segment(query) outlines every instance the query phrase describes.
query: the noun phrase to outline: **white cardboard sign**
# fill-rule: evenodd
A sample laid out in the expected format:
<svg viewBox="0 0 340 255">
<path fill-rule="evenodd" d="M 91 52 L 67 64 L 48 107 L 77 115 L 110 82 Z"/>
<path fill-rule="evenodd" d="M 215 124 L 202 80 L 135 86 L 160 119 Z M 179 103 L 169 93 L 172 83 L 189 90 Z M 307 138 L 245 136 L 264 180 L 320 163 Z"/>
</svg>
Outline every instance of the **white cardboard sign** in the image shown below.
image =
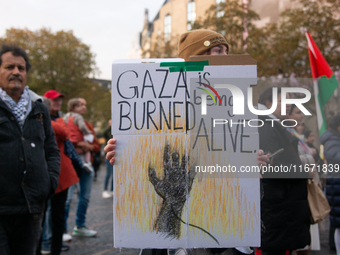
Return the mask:
<svg viewBox="0 0 340 255">
<path fill-rule="evenodd" d="M 218 83 L 236 83 L 245 94 L 249 85 L 256 85 L 256 65 L 234 65 L 210 66 L 206 63 L 189 68 L 182 59 L 163 59 L 149 60 L 119 61 L 113 62 L 112 91 L 112 135 L 117 139 L 116 162 L 114 168 L 114 246 L 130 248 L 192 248 L 254 246 L 260 246 L 260 197 L 259 178 L 257 174 L 246 178 L 239 173 L 231 170 L 257 164 L 258 137 L 257 130 L 241 125 L 230 126 L 231 121 L 239 121 L 257 118 L 245 108 L 245 114 L 241 116 L 233 115 L 232 102 L 232 94 L 226 90 L 216 90 L 222 100 L 222 106 L 213 103 L 210 97 L 205 117 L 201 113 L 201 105 L 202 93 L 207 93 L 198 86 L 208 82 L 212 88 Z M 229 124 L 214 127 L 213 118 L 226 118 Z"/>
</svg>

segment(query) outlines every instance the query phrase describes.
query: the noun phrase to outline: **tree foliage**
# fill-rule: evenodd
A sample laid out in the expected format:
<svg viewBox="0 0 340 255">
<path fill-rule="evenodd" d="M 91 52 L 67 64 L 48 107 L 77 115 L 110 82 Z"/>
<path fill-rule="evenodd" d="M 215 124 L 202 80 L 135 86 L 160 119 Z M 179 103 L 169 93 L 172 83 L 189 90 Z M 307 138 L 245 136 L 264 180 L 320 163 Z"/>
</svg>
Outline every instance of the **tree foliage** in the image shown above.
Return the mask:
<svg viewBox="0 0 340 255">
<path fill-rule="evenodd" d="M 65 100 L 76 97 L 82 97 L 86 99 L 88 103 L 88 111 L 87 116 L 92 122 L 103 118 L 108 119 L 110 115 L 110 92 L 100 87 L 89 78 L 99 72 L 95 64 L 95 55 L 90 51 L 90 47 L 74 36 L 72 31 L 60 31 L 53 33 L 50 29 L 44 28 L 35 31 L 31 31 L 27 29 L 17 29 L 11 28 L 6 31 L 5 37 L 0 39 L 4 43 L 14 43 L 22 47 L 27 51 L 32 67 L 28 75 L 27 83 L 32 91 L 42 95 L 48 90 L 53 89 L 66 94 Z M 63 111 L 66 111 L 66 102 L 63 105 Z"/>
<path fill-rule="evenodd" d="M 252 45 L 253 47 L 248 48 L 248 52 L 258 61 L 258 76 L 265 76 L 280 75 L 287 78 L 293 74 L 299 77 L 310 77 L 310 69 L 307 40 L 305 34 L 305 29 L 309 32 L 315 41 L 324 56 L 334 71 L 339 70 L 340 52 L 340 13 L 338 5 L 339 0 L 331 0 L 327 1 L 319 0 L 314 1 L 304 0 L 300 0 L 301 7 L 289 9 L 281 13 L 279 21 L 275 23 L 268 24 L 264 27 L 256 34 L 250 34 L 252 40 L 256 39 L 258 43 Z"/>
<path fill-rule="evenodd" d="M 311 77 L 307 40 L 305 34 L 306 29 L 313 38 L 332 69 L 336 73 L 340 73 L 340 0 L 295 0 L 297 4 L 294 8 L 288 9 L 280 14 L 279 22 L 275 23 L 269 23 L 263 27 L 256 27 L 253 22 L 259 19 L 259 15 L 242 4 L 242 1 L 226 0 L 225 3 L 220 3 L 217 5 L 212 5 L 206 12 L 205 17 L 195 21 L 192 25 L 192 29 L 196 29 L 203 28 L 215 30 L 225 36 L 230 46 L 230 53 L 234 54 L 247 53 L 257 60 L 258 70 L 258 77 L 265 77 L 277 76 L 282 77 Z M 172 42 L 178 40 L 172 40 L 165 44 L 163 38 L 159 36 L 158 41 L 153 43 L 149 52 L 150 57 L 174 57 L 177 52 L 177 44 Z M 248 34 L 245 40 L 244 34 L 245 27 Z"/>
<path fill-rule="evenodd" d="M 340 0 L 296 0 L 299 4 L 297 8 L 288 9 L 280 14 L 280 20 L 276 23 L 270 23 L 263 27 L 257 28 L 253 23 L 260 17 L 254 11 L 250 10 L 245 11 L 242 1 L 226 0 L 226 2 L 218 5 L 212 5 L 207 11 L 204 19 L 198 20 L 193 24 L 193 29 L 202 28 L 212 29 L 226 36 L 227 42 L 231 45 L 230 53 L 234 54 L 247 53 L 257 60 L 258 66 L 258 76 L 264 77 L 275 76 L 290 77 L 292 74 L 298 77 L 311 77 L 307 41 L 305 34 L 306 29 L 314 39 L 319 48 L 334 71 L 340 70 L 340 5 Z M 245 41 L 243 37 L 244 25 L 247 27 L 248 36 Z"/>
<path fill-rule="evenodd" d="M 253 21 L 259 20 L 259 15 L 255 12 L 244 6 L 241 1 L 230 0 L 226 0 L 224 3 L 222 2 L 217 5 L 211 5 L 209 9 L 207 10 L 205 15 L 205 19 L 200 19 L 195 21 L 192 27 L 193 29 L 197 29 L 201 28 L 210 29 L 218 32 L 225 36 L 227 41 L 230 46 L 230 53 L 235 54 L 245 53 L 246 45 L 248 45 L 248 41 L 244 37 L 245 27 L 248 33 L 253 33 L 258 30 L 253 24 Z"/>
</svg>

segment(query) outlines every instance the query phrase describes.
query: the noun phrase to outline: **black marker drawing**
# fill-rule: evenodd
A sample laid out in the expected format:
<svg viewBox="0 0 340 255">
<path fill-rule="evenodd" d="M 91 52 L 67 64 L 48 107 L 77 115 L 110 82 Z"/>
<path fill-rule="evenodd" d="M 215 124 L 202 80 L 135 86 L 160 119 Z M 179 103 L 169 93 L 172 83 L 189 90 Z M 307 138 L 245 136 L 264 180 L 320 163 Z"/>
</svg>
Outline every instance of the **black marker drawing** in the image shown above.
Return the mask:
<svg viewBox="0 0 340 255">
<path fill-rule="evenodd" d="M 180 233 L 181 218 L 184 205 L 189 194 L 196 174 L 194 170 L 187 171 L 188 155 L 183 155 L 180 163 L 180 155 L 176 151 L 171 154 L 171 149 L 170 144 L 166 143 L 163 155 L 163 167 L 164 175 L 163 179 L 159 179 L 154 168 L 149 165 L 148 170 L 149 180 L 152 184 L 156 192 L 163 200 L 162 205 L 153 228 L 157 231 L 166 234 L 166 237 L 175 238 L 179 239 Z"/>
</svg>

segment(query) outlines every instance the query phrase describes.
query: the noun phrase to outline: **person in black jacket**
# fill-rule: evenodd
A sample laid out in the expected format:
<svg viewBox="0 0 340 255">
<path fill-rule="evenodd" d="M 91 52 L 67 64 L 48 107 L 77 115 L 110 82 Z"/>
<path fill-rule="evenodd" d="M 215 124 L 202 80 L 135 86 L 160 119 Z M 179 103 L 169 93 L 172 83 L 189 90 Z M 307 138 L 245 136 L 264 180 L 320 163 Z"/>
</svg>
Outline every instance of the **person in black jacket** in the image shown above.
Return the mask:
<svg viewBox="0 0 340 255">
<path fill-rule="evenodd" d="M 308 177 L 308 174 L 304 173 L 296 177 L 297 173 L 286 173 L 281 172 L 272 174 L 263 174 L 262 180 L 264 195 L 261 201 L 261 218 L 263 225 L 263 230 L 261 234 L 261 247 L 263 255 L 275 254 L 276 255 L 285 254 L 286 250 L 292 251 L 306 246 L 310 244 L 310 236 L 309 232 L 310 220 L 310 212 L 307 197 L 307 186 L 306 179 L 300 177 Z M 267 153 L 273 153 L 282 148 L 285 150 L 281 153 L 272 159 L 271 166 L 277 166 L 298 167 L 302 164 L 298 154 L 298 139 L 290 134 L 282 125 L 280 121 L 284 116 L 281 116 L 281 91 L 278 87 L 278 105 L 275 111 L 271 114 L 267 116 L 259 116 L 259 119 L 263 120 L 264 124 L 259 130 L 260 149 Z M 273 88 L 267 88 L 261 95 L 259 99 L 259 109 L 263 110 L 272 108 Z M 274 119 L 274 121 L 266 121 L 266 119 Z"/>
<path fill-rule="evenodd" d="M 43 213 L 46 199 L 53 194 L 57 188 L 60 168 L 60 154 L 56 142 L 48 110 L 36 94 L 29 90 L 26 84 L 26 77 L 30 66 L 26 52 L 21 48 L 15 45 L 3 45 L 0 51 L 0 167 L 0 255 L 17 254 L 34 255 L 40 237 Z"/>
<path fill-rule="evenodd" d="M 339 171 L 340 163 L 340 115 L 338 115 L 333 117 L 329 124 L 328 130 L 327 130 L 321 135 L 320 140 L 324 147 L 324 154 L 327 161 L 328 166 L 328 170 L 326 182 L 326 196 L 330 205 L 331 209 L 330 216 L 330 221 L 331 227 L 335 228 L 334 239 L 336 250 L 338 255 L 340 252 L 340 177 Z"/>
</svg>

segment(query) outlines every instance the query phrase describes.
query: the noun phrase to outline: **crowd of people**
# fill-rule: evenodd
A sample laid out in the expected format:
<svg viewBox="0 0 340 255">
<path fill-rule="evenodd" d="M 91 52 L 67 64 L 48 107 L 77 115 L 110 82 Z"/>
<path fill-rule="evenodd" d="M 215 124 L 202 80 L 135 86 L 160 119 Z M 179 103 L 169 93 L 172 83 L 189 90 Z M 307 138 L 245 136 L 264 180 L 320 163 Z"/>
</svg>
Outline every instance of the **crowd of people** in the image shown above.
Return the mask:
<svg viewBox="0 0 340 255">
<path fill-rule="evenodd" d="M 0 254 L 59 254 L 63 250 L 70 249 L 61 241 L 72 238 L 67 233 L 67 220 L 75 187 L 79 187 L 78 204 L 76 212 L 76 221 L 72 234 L 76 236 L 84 236 L 88 237 L 97 236 L 97 231 L 86 228 L 86 212 L 89 204 L 94 174 L 94 170 L 91 161 L 91 153 L 100 152 L 100 146 L 96 137 L 92 124 L 83 119 L 86 109 L 86 100 L 82 98 L 73 98 L 68 101 L 68 112 L 65 116 L 61 116 L 62 101 L 65 95 L 54 90 L 47 91 L 43 96 L 39 96 L 29 89 L 26 83 L 28 72 L 31 66 L 26 51 L 17 46 L 4 44 L 0 52 L 0 104 L 1 118 L 0 144 L 1 148 L 0 173 L 1 186 L 0 203 Z"/>
<path fill-rule="evenodd" d="M 85 98 L 73 98 L 68 101 L 66 114 L 60 113 L 65 95 L 55 90 L 50 90 L 40 97 L 26 86 L 27 75 L 30 67 L 29 59 L 25 50 L 15 45 L 4 44 L 0 51 L 0 239 L 0 254 L 58 254 L 70 248 L 62 242 L 72 240 L 70 233 L 75 236 L 94 237 L 98 232 L 86 227 L 86 215 L 96 168 L 93 164 L 93 154 L 100 152 L 100 146 L 92 124 L 85 120 L 86 102 Z M 294 250 L 299 254 L 309 254 L 312 230 L 310 219 L 311 214 L 307 198 L 307 178 L 316 178 L 316 170 L 312 168 L 296 178 L 276 178 L 265 176 L 261 179 L 261 219 L 262 225 L 260 249 L 263 255 L 291 254 Z M 258 117 L 264 119 L 273 119 L 273 122 L 264 121 L 264 125 L 259 128 L 259 140 L 258 165 L 263 166 L 268 164 L 275 165 L 286 165 L 319 164 L 323 163 L 314 144 L 314 133 L 303 126 L 303 114 L 296 105 L 290 105 L 286 108 L 289 118 L 298 124 L 293 128 L 284 128 L 279 121 L 286 116 L 281 115 L 281 91 L 278 87 L 278 104 L 273 114 Z M 187 61 L 193 55 L 228 55 L 229 46 L 224 37 L 214 31 L 201 29 L 182 34 L 179 40 L 179 56 Z M 335 116 L 329 123 L 329 128 L 321 137 L 321 142 L 324 146 L 325 159 L 328 164 L 340 164 L 340 116 Z M 326 184 L 326 194 L 331 206 L 330 221 L 335 230 L 334 239 L 338 254 L 340 254 L 340 182 L 338 178 L 328 178 Z M 105 161 L 107 173 L 105 177 L 103 198 L 109 198 L 113 196 L 112 166 L 116 156 L 116 139 L 111 136 L 111 120 L 104 133 L 106 157 Z M 260 95 L 258 109 L 271 109 L 273 105 L 273 97 L 272 88 L 268 88 Z M 78 204 L 76 210 L 76 220 L 71 233 L 67 223 L 71 204 L 76 188 L 78 192 Z M 236 247 L 228 250 L 233 254 L 255 254 L 255 250 L 249 247 Z M 210 249 L 209 254 L 224 253 L 227 249 Z M 269 160 L 270 154 L 283 148 L 282 153 Z M 188 251 L 179 249 L 176 253 L 182 252 L 187 255 Z"/>
</svg>

